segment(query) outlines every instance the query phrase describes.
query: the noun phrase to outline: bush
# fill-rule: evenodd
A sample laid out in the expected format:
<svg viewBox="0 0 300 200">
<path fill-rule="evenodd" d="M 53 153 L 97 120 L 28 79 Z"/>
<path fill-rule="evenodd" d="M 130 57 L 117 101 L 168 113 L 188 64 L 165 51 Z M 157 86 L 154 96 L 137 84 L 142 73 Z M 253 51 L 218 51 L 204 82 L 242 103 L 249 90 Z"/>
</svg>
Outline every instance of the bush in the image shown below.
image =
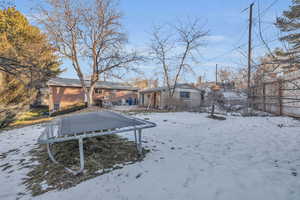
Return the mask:
<svg viewBox="0 0 300 200">
<path fill-rule="evenodd" d="M 62 110 L 54 112 L 50 114 L 51 117 L 60 115 L 69 113 L 74 112 L 85 108 L 88 106 L 85 104 L 77 104 L 79 105 L 75 105 L 71 107 L 65 108 Z"/>
<path fill-rule="evenodd" d="M 0 115 L 0 129 L 7 127 L 9 124 L 15 120 L 15 114 L 11 113 L 13 112 L 7 111 L 2 111 Z"/>
<path fill-rule="evenodd" d="M 49 115 L 48 108 L 49 107 L 41 107 L 37 108 L 33 108 L 28 111 L 22 113 L 17 116 L 17 121 L 26 121 L 36 119 L 47 116 Z"/>
</svg>

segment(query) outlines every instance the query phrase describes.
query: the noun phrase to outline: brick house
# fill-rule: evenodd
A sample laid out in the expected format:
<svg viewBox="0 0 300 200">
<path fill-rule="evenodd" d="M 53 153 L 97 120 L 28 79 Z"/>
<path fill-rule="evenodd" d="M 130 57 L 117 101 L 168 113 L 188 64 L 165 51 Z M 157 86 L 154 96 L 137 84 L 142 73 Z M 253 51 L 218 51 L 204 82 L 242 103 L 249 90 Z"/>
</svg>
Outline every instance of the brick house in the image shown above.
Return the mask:
<svg viewBox="0 0 300 200">
<path fill-rule="evenodd" d="M 49 110 L 54 111 L 61 110 L 68 107 L 82 103 L 85 103 L 86 99 L 84 92 L 79 79 L 57 78 L 53 78 L 47 82 L 49 93 L 48 102 Z M 97 81 L 95 89 L 93 96 L 95 102 L 123 103 L 125 102 L 133 104 L 137 102 L 137 93 L 138 89 L 128 85 L 121 83 L 102 81 Z M 89 81 L 86 79 L 86 85 L 89 85 Z"/>
</svg>

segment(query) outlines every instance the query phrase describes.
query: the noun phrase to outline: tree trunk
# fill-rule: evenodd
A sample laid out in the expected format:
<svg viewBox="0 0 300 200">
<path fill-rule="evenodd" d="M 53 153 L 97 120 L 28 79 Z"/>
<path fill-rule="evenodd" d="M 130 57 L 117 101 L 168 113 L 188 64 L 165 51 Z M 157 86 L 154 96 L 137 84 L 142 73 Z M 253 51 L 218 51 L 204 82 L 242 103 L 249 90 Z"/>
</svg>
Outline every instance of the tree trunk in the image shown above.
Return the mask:
<svg viewBox="0 0 300 200">
<path fill-rule="evenodd" d="M 33 105 L 34 107 L 39 106 L 42 104 L 42 94 L 40 88 L 37 88 L 37 92 L 35 97 L 34 100 Z"/>
<path fill-rule="evenodd" d="M 87 98 L 88 96 L 87 101 L 88 99 L 87 106 L 89 107 L 93 106 L 94 102 L 93 101 L 93 90 L 91 87 L 88 91 L 88 95 Z"/>
<path fill-rule="evenodd" d="M 87 97 L 88 101 L 88 107 L 90 107 L 94 105 L 94 101 L 93 96 L 96 83 L 92 83 L 88 91 L 88 97 L 87 95 L 88 99 Z"/>
</svg>

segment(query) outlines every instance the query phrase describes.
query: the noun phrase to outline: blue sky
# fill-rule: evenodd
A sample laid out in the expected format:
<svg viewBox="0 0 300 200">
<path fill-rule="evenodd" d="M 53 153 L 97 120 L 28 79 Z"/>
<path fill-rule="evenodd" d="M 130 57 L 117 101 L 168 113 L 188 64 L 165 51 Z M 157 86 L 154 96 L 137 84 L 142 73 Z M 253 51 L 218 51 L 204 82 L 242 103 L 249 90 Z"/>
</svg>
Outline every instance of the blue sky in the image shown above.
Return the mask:
<svg viewBox="0 0 300 200">
<path fill-rule="evenodd" d="M 202 50 L 199 66 L 194 66 L 197 75 L 205 75 L 206 80 L 213 80 L 215 65 L 216 63 L 222 68 L 229 67 L 233 69 L 237 69 L 243 67 L 247 62 L 246 57 L 239 52 L 246 52 L 247 48 L 248 26 L 248 11 L 241 12 L 253 2 L 255 3 L 254 11 L 253 52 L 254 59 L 264 55 L 267 51 L 258 37 L 258 25 L 257 21 L 258 11 L 258 3 L 260 3 L 260 7 L 262 14 L 262 29 L 265 40 L 270 41 L 270 45 L 273 49 L 281 44 L 273 40 L 278 37 L 278 31 L 272 24 L 279 15 L 291 5 L 291 0 L 190 0 L 120 0 L 120 8 L 124 16 L 123 23 L 129 38 L 129 45 L 138 49 L 146 49 L 149 42 L 150 35 L 153 25 L 169 22 L 176 22 L 177 19 L 189 17 L 197 17 L 203 20 L 210 35 L 208 39 L 207 44 Z M 33 6 L 32 0 L 14 0 L 18 9 L 28 16 L 32 13 L 31 9 Z M 68 70 L 61 76 L 77 78 L 69 62 L 65 61 L 63 65 Z M 147 64 L 141 66 L 148 78 L 153 78 L 153 71 L 156 66 Z M 187 76 L 186 81 L 191 82 L 195 80 L 196 76 Z M 236 49 L 240 45 L 240 49 L 232 51 L 232 49 Z M 274 5 L 271 8 L 267 9 L 270 5 Z"/>
</svg>

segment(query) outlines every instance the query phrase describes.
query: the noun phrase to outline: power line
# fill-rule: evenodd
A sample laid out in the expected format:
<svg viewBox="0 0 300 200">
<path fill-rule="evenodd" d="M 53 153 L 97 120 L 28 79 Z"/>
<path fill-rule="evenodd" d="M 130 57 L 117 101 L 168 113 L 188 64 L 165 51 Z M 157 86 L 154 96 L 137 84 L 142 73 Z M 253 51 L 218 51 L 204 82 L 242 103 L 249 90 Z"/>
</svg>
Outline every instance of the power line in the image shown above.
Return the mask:
<svg viewBox="0 0 300 200">
<path fill-rule="evenodd" d="M 258 14 L 262 15 L 260 16 L 263 17 L 269 10 L 269 9 L 273 7 L 279 0 L 274 0 L 268 7 Z"/>
<path fill-rule="evenodd" d="M 262 11 L 260 11 L 262 12 L 258 11 L 258 16 L 256 19 L 255 17 L 253 21 L 256 21 L 252 24 L 256 25 L 258 23 L 257 19 L 259 19 L 259 15 L 261 17 L 265 16 L 268 11 L 280 0 L 274 0 L 273 2 Z M 257 0 L 257 4 L 259 5 L 259 0 Z"/>
<path fill-rule="evenodd" d="M 211 58 L 206 59 L 206 61 L 210 61 L 214 60 L 218 58 L 224 57 L 226 55 L 230 54 L 239 49 L 246 46 L 247 44 L 248 43 L 244 43 L 231 49 L 221 54 Z M 263 44 L 255 44 L 257 45 L 253 45 L 252 48 L 252 49 L 263 46 Z M 279 40 L 278 39 L 277 37 L 276 39 L 273 39 L 266 42 L 271 43 L 272 43 Z"/>
<path fill-rule="evenodd" d="M 227 51 L 214 57 L 206 59 L 206 61 L 212 61 L 218 58 L 221 58 L 232 53 L 237 50 L 241 49 L 241 47 L 243 47 L 247 45 L 248 43 L 246 42 Z M 260 17 L 264 16 L 279 0 L 274 0 L 270 5 L 266 7 L 263 11 L 259 12 Z M 247 26 L 246 29 L 244 29 L 241 35 L 238 40 L 234 44 L 238 44 L 243 38 L 244 34 L 245 36 L 245 31 L 247 30 Z M 267 41 L 265 41 L 267 44 L 272 43 L 279 40 L 278 39 L 278 38 Z M 252 48 L 253 49 L 261 46 L 265 46 L 265 44 L 260 44 L 258 45 L 253 45 Z M 254 27 L 259 21 L 259 20 L 255 22 L 253 24 Z M 244 12 L 246 10 L 250 8 L 251 7 L 248 7 L 241 12 Z M 260 23 L 267 23 L 267 22 L 260 21 Z M 268 22 L 268 23 L 272 23 L 273 22 Z M 232 45 L 234 46 L 236 45 Z"/>
</svg>

